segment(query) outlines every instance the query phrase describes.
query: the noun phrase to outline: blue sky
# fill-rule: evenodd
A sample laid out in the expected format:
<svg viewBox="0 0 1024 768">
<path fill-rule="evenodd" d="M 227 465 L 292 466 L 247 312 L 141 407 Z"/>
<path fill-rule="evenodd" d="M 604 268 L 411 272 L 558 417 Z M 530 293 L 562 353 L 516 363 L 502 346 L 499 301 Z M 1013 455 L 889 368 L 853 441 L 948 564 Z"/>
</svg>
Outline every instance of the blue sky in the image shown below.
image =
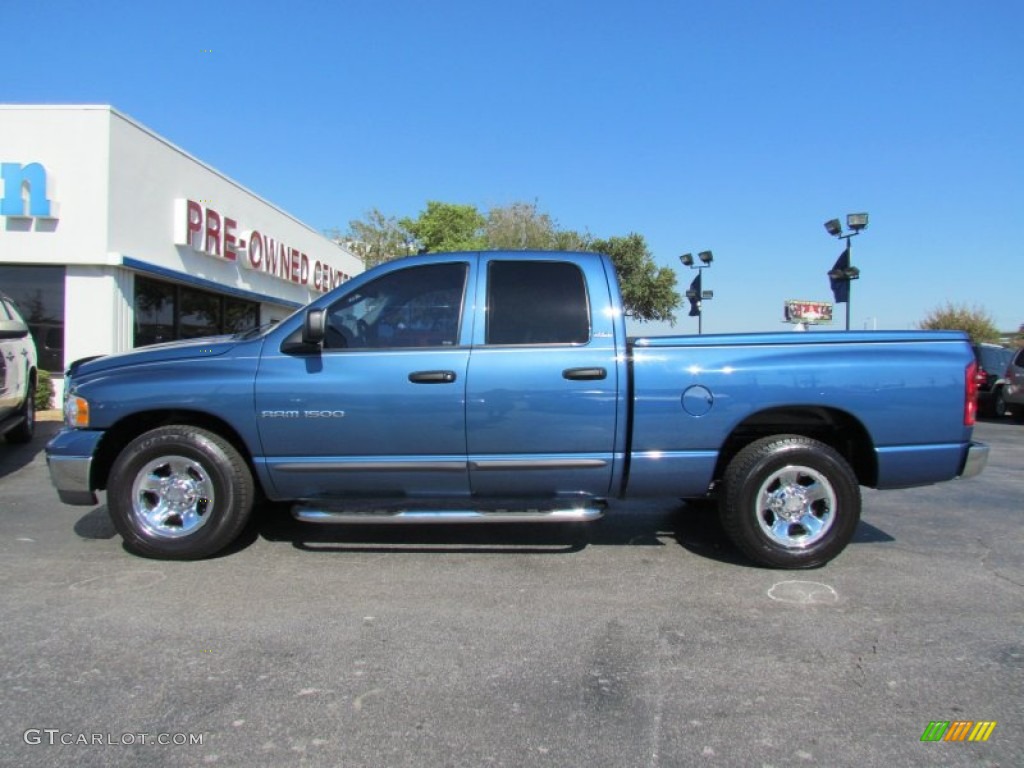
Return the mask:
<svg viewBox="0 0 1024 768">
<path fill-rule="evenodd" d="M 681 290 L 695 274 L 678 266 L 679 253 L 713 249 L 716 261 L 703 282 L 716 296 L 705 305 L 704 332 L 780 330 L 785 298 L 831 300 L 826 273 L 843 247 L 822 228 L 824 220 L 866 210 L 871 224 L 853 243 L 853 262 L 863 273 L 852 295 L 852 327 L 909 328 L 947 300 L 984 309 L 1007 331 L 1024 323 L 1024 84 L 1024 2 L 920 0 L 694 2 L 577 0 L 269 2 L 240 3 L 5 3 L 0 14 L 5 65 L 0 101 L 19 103 L 103 103 L 112 105 L 316 228 L 342 228 L 373 206 L 397 216 L 416 215 L 431 199 L 488 206 L 535 200 L 563 226 L 603 237 L 641 232 L 660 263 L 679 267 Z M 696 321 L 682 309 L 676 331 L 696 333 Z"/>
</svg>

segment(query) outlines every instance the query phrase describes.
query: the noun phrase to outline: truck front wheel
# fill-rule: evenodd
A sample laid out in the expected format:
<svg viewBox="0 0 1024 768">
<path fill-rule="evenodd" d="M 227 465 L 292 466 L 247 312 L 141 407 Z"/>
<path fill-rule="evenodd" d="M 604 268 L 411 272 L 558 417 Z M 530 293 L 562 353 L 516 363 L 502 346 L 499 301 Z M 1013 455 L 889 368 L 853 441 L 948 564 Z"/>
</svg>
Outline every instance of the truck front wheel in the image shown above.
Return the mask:
<svg viewBox="0 0 1024 768">
<path fill-rule="evenodd" d="M 848 462 L 830 446 L 806 437 L 794 435 L 778 435 L 755 441 L 740 451 L 727 466 L 720 514 L 725 531 L 738 548 L 759 564 L 777 568 L 800 569 L 823 565 L 840 553 L 851 539 L 859 522 L 861 505 L 859 484 Z"/>
<path fill-rule="evenodd" d="M 35 406 L 35 385 L 30 383 L 25 400 L 21 407 L 21 411 L 23 419 L 19 425 L 7 433 L 5 438 L 8 443 L 22 444 L 31 442 L 34 434 L 36 417 Z"/>
<path fill-rule="evenodd" d="M 249 520 L 254 498 L 254 483 L 246 462 L 230 443 L 212 432 L 191 426 L 168 426 L 146 432 L 128 444 L 114 462 L 108 483 L 108 508 L 115 527 L 129 550 L 142 556 L 167 559 L 197 559 L 214 555 L 236 539 Z"/>
</svg>

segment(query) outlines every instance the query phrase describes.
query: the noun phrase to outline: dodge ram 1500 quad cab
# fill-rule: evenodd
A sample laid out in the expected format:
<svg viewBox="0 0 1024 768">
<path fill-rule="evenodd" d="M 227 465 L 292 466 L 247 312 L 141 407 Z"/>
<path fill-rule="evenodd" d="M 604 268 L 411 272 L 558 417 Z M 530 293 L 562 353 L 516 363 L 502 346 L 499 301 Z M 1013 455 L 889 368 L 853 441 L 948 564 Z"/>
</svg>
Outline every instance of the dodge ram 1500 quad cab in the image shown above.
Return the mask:
<svg viewBox="0 0 1024 768">
<path fill-rule="evenodd" d="M 977 367 L 965 334 L 955 332 L 824 332 L 626 338 L 622 300 L 611 260 L 593 253 L 483 252 L 418 256 L 387 263 L 356 277 L 275 326 L 236 336 L 169 343 L 72 365 L 67 375 L 66 426 L 48 445 L 49 470 L 62 500 L 95 505 L 97 490 L 106 490 L 108 510 L 127 547 L 140 555 L 185 559 L 213 555 L 239 536 L 257 496 L 288 503 L 301 521 L 340 523 L 587 521 L 603 515 L 607 502 L 626 496 L 716 499 L 725 530 L 740 549 L 761 565 L 790 568 L 818 566 L 839 554 L 855 533 L 861 510 L 860 486 L 884 489 L 929 484 L 980 473 L 988 448 L 972 441 Z"/>
</svg>

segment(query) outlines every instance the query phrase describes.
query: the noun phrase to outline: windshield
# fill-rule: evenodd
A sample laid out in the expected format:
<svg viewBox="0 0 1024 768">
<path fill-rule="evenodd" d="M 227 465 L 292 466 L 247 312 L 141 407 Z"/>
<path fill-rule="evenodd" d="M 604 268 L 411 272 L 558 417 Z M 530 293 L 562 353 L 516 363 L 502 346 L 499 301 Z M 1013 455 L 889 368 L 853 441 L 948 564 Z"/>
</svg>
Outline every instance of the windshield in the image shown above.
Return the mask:
<svg viewBox="0 0 1024 768">
<path fill-rule="evenodd" d="M 239 340 L 244 340 L 251 339 L 264 334 L 274 327 L 279 324 L 279 321 L 272 321 L 241 332 L 234 334 L 232 338 Z"/>
</svg>

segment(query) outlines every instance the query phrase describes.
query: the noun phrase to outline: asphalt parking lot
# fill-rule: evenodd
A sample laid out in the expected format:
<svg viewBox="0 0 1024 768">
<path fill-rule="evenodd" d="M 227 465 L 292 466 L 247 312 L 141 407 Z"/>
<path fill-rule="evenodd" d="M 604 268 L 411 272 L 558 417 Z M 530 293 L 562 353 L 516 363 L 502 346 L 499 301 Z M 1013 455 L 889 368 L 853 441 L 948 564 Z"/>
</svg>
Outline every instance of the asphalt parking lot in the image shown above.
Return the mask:
<svg viewBox="0 0 1024 768">
<path fill-rule="evenodd" d="M 855 541 L 833 564 L 808 572 L 782 572 L 753 567 L 736 554 L 709 519 L 673 505 L 630 502 L 593 527 L 310 528 L 265 510 L 240 546 L 225 556 L 193 564 L 144 560 L 124 552 L 104 509 L 63 506 L 50 486 L 41 449 L 58 425 L 43 422 L 32 446 L 0 446 L 0 657 L 0 766 L 257 766 L 268 765 L 383 766 L 1019 766 L 1024 764 L 1024 509 L 1020 480 L 1024 462 L 1024 427 L 1008 421 L 980 423 L 975 436 L 993 446 L 988 468 L 979 478 L 920 489 L 865 494 L 865 514 Z M 996 722 L 986 742 L 922 742 L 932 721 Z"/>
</svg>

